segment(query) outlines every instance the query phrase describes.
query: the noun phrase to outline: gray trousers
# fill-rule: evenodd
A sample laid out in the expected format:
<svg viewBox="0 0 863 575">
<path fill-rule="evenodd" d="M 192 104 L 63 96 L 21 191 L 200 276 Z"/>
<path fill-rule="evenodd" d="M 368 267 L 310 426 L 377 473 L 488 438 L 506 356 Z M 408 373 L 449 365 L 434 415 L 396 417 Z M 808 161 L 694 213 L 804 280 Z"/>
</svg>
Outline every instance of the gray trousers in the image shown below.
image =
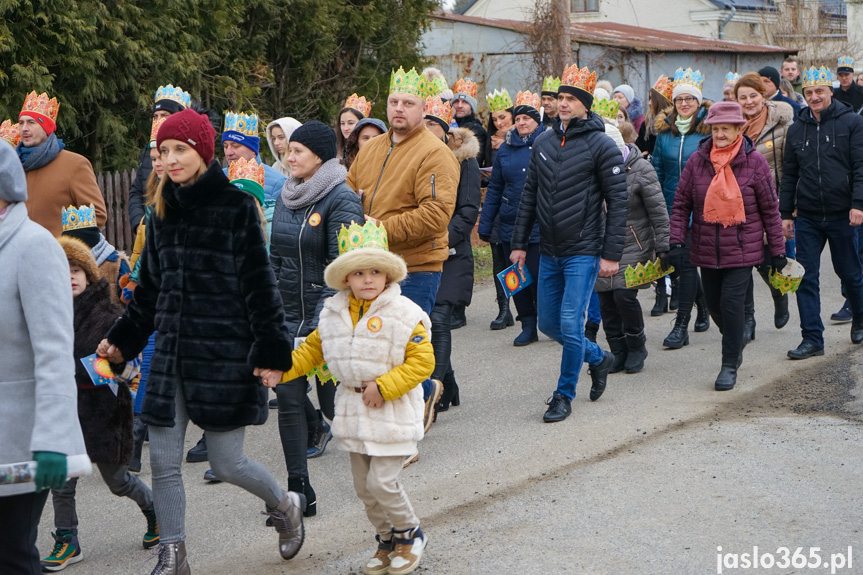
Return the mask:
<svg viewBox="0 0 863 575">
<path fill-rule="evenodd" d="M 113 494 L 122 497 L 127 497 L 136 502 L 142 511 L 153 509 L 153 493 L 139 478 L 129 473 L 127 465 L 95 463 L 103 479 Z M 58 490 L 51 489 L 54 512 L 54 522 L 56 530 L 67 530 L 77 535 L 78 519 L 76 508 L 75 495 L 78 478 L 70 478 L 64 487 Z"/>
<path fill-rule="evenodd" d="M 160 542 L 164 544 L 185 541 L 185 514 L 186 500 L 181 470 L 184 451 L 184 440 L 189 420 L 185 405 L 181 383 L 178 379 L 175 397 L 175 420 L 173 428 L 149 425 L 151 467 L 152 471 L 153 495 L 157 517 L 159 522 Z M 285 493 L 270 472 L 258 462 L 248 459 L 243 453 L 244 427 L 227 432 L 206 431 L 208 457 L 211 469 L 220 480 L 239 486 L 262 499 L 270 509 L 277 507 Z"/>
</svg>

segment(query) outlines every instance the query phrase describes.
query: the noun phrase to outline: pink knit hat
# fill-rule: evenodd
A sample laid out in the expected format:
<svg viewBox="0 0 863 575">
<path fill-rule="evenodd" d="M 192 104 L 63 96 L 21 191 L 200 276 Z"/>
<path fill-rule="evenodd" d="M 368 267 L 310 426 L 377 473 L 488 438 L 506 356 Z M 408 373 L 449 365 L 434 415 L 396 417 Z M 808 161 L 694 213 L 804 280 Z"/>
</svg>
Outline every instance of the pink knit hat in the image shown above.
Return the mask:
<svg viewBox="0 0 863 575">
<path fill-rule="evenodd" d="M 157 139 L 157 146 L 161 146 L 162 141 L 172 139 L 189 144 L 200 155 L 204 162 L 208 165 L 213 161 L 215 149 L 215 139 L 216 133 L 207 116 L 188 108 L 168 117 L 158 130 Z"/>
<path fill-rule="evenodd" d="M 747 124 L 743 116 L 741 107 L 737 102 L 721 101 L 713 104 L 710 108 L 706 120 L 703 122 L 708 125 L 719 124 L 736 124 L 740 125 Z"/>
</svg>

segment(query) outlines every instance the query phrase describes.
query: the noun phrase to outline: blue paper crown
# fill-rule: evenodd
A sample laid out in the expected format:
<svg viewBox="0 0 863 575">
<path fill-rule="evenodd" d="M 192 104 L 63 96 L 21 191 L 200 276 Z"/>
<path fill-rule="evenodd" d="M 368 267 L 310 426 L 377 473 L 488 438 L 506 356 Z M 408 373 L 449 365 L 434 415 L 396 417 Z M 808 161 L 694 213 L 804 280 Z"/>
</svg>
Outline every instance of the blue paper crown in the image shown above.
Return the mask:
<svg viewBox="0 0 863 575">
<path fill-rule="evenodd" d="M 185 108 L 191 107 L 191 99 L 190 94 L 179 87 L 175 87 L 170 84 L 166 86 L 160 86 L 157 90 L 155 96 L 154 101 L 158 102 L 160 100 L 171 100 L 181 105 Z"/>
<path fill-rule="evenodd" d="M 233 131 L 247 136 L 258 137 L 258 116 L 253 113 L 249 114 L 237 113 L 225 111 L 225 132 Z"/>
<path fill-rule="evenodd" d="M 694 71 L 690 68 L 685 69 L 680 68 L 675 72 L 674 81 L 674 85 L 690 85 L 700 90 L 702 89 L 704 81 L 704 77 L 700 71 L 701 70 Z"/>
<path fill-rule="evenodd" d="M 803 77 L 802 87 L 823 86 L 828 86 L 832 88 L 833 84 L 832 79 L 832 74 L 829 69 L 823 66 L 820 68 L 813 67 L 803 71 L 802 77 Z"/>
<path fill-rule="evenodd" d="M 735 83 L 739 80 L 741 76 L 739 73 L 733 72 L 728 72 L 726 75 L 726 83 Z"/>
<path fill-rule="evenodd" d="M 71 205 L 66 208 L 62 208 L 61 212 L 62 224 L 62 231 L 64 232 L 77 229 L 97 227 L 96 212 L 92 203 L 88 206 L 81 206 L 77 209 Z"/>
<path fill-rule="evenodd" d="M 849 56 L 844 56 L 839 58 L 838 59 L 838 67 L 842 68 L 843 67 L 854 68 L 854 58 Z"/>
</svg>

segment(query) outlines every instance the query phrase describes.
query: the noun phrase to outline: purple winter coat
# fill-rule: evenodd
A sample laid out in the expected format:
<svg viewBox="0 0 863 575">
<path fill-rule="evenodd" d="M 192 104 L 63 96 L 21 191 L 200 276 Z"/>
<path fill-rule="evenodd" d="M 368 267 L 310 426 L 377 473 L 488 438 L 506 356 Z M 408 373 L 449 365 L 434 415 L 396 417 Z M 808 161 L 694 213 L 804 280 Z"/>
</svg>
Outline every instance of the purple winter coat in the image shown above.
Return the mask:
<svg viewBox="0 0 863 575">
<path fill-rule="evenodd" d="M 698 149 L 688 160 L 680 178 L 672 208 L 670 244 L 685 243 L 691 217 L 691 232 L 690 261 L 694 266 L 716 268 L 727 268 L 757 266 L 763 262 L 763 238 L 766 231 L 771 256 L 784 255 L 785 249 L 777 198 L 774 189 L 771 171 L 764 157 L 758 152 L 750 139 L 744 135 L 744 142 L 737 156 L 730 164 L 741 190 L 745 211 L 745 223 L 728 227 L 704 221 L 703 214 L 706 193 L 715 173 L 710 157 L 713 142 L 712 138 L 707 138 L 701 142 Z"/>
</svg>

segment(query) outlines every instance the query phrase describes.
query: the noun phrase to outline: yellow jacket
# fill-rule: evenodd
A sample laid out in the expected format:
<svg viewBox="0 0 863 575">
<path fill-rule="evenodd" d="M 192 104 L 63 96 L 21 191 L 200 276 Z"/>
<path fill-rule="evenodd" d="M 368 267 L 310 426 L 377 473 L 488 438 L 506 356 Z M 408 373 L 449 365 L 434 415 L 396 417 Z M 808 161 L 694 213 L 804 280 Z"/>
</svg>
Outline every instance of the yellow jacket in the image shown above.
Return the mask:
<svg viewBox="0 0 863 575">
<path fill-rule="evenodd" d="M 375 379 L 383 399 L 390 402 L 403 396 L 430 376 L 435 366 L 434 351 L 428 335 L 421 323 L 416 326 L 406 347 L 404 363 Z M 293 368 L 282 376 L 281 382 L 283 383 L 305 375 L 326 361 L 322 351 L 322 344 L 319 332 L 316 328 L 292 354 Z M 368 309 L 374 300 L 359 300 L 350 294 L 350 316 L 355 327 L 363 312 Z"/>
</svg>

